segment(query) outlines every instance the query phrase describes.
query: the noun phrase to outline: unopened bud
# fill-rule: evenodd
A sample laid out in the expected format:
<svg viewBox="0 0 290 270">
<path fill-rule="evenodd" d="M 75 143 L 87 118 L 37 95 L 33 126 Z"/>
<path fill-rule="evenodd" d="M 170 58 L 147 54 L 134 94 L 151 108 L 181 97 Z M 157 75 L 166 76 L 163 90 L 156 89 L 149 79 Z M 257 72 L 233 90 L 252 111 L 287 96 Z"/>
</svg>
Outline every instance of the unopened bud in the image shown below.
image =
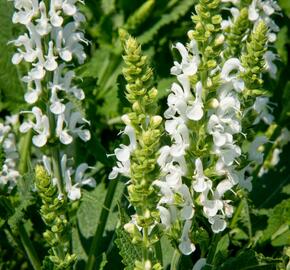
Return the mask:
<svg viewBox="0 0 290 270">
<path fill-rule="evenodd" d="M 150 120 L 150 126 L 154 129 L 159 127 L 162 122 L 162 120 L 163 120 L 161 116 L 157 115 L 156 116 L 152 116 Z"/>
<path fill-rule="evenodd" d="M 156 88 L 154 86 L 148 93 L 150 99 L 156 99 L 156 98 L 158 94 L 158 92 Z"/>
<path fill-rule="evenodd" d="M 124 124 L 129 126 L 130 124 L 131 126 L 131 121 L 128 115 L 126 114 L 122 116 L 121 119 L 124 123 Z"/>
<path fill-rule="evenodd" d="M 219 105 L 219 101 L 215 98 L 214 98 L 210 100 L 209 104 L 210 108 L 216 109 Z"/>
<path fill-rule="evenodd" d="M 133 234 L 135 229 L 135 225 L 131 223 L 128 223 L 124 225 L 124 230 L 128 232 L 129 234 Z"/>
<path fill-rule="evenodd" d="M 217 36 L 214 42 L 215 46 L 218 46 L 224 43 L 225 39 L 225 36 L 222 34 L 221 34 Z"/>
<path fill-rule="evenodd" d="M 145 270 L 151 270 L 151 263 L 148 259 L 145 263 L 144 268 L 145 266 Z"/>
<path fill-rule="evenodd" d="M 191 40 L 195 39 L 194 38 L 194 31 L 193 30 L 189 30 L 187 33 L 188 38 Z"/>
<path fill-rule="evenodd" d="M 135 103 L 134 101 L 133 107 L 132 105 L 133 111 L 134 111 L 138 113 L 141 113 L 142 111 L 140 104 L 137 100 Z"/>
</svg>

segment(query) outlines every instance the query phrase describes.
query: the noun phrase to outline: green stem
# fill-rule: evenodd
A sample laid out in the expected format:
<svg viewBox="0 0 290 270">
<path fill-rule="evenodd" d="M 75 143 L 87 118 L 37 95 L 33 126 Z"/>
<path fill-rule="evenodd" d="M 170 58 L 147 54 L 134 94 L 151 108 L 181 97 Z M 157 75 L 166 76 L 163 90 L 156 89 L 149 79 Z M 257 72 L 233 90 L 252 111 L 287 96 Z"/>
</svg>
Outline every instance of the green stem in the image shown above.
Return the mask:
<svg viewBox="0 0 290 270">
<path fill-rule="evenodd" d="M 41 268 L 41 264 L 37 254 L 24 226 L 21 222 L 18 227 L 18 229 L 20 237 L 21 242 L 24 248 L 28 258 L 34 270 L 40 270 Z M 20 150 L 19 152 L 21 153 L 18 168 L 21 175 L 25 174 L 27 172 L 28 168 L 28 158 L 30 154 L 32 132 L 30 129 L 30 131 L 23 136 L 22 135 L 22 140 L 20 143 Z"/>
<path fill-rule="evenodd" d="M 109 184 L 108 190 L 106 196 L 104 203 L 104 205 L 101 212 L 99 221 L 100 221 L 99 225 L 97 227 L 96 231 L 94 235 L 90 249 L 88 260 L 86 265 L 85 270 L 92 270 L 96 268 L 95 264 L 96 262 L 97 255 L 99 255 L 101 248 L 101 241 L 103 234 L 107 221 L 110 209 L 113 199 L 114 194 L 118 183 L 116 180 L 111 180 Z"/>
<path fill-rule="evenodd" d="M 158 260 L 161 264 L 162 266 L 163 264 L 163 256 L 162 251 L 161 240 L 159 240 L 155 245 L 155 250 L 156 256 L 158 259 Z"/>
<path fill-rule="evenodd" d="M 236 223 L 237 223 L 238 219 L 243 208 L 243 200 L 241 200 L 239 204 L 237 210 L 236 208 L 235 213 L 232 219 L 229 227 L 233 229 L 234 228 Z"/>
<path fill-rule="evenodd" d="M 145 227 L 143 229 L 143 243 L 142 256 L 142 260 L 144 264 L 148 259 L 148 229 L 149 228 Z"/>
<path fill-rule="evenodd" d="M 181 253 L 179 252 L 180 251 L 175 249 L 171 262 L 170 266 L 170 270 L 177 270 L 179 267 L 179 265 L 181 257 Z"/>
<path fill-rule="evenodd" d="M 207 258 L 207 263 L 208 265 L 212 265 L 213 261 L 214 261 L 217 245 L 221 237 L 221 234 L 214 234 L 210 247 Z"/>
<path fill-rule="evenodd" d="M 61 168 L 60 157 L 58 145 L 54 146 L 52 146 L 50 150 L 51 152 L 52 163 L 54 175 L 57 179 L 58 180 L 57 182 L 58 188 L 60 193 L 64 194 L 64 190 L 63 185 L 64 187 L 63 179 L 61 171 Z"/>
<path fill-rule="evenodd" d="M 39 260 L 38 256 L 34 248 L 30 239 L 29 238 L 25 228 L 22 223 L 21 225 L 20 223 L 19 228 L 18 226 L 21 242 L 25 250 L 31 264 L 34 270 L 41 270 L 41 264 Z"/>
<path fill-rule="evenodd" d="M 27 167 L 28 161 L 28 157 L 30 153 L 31 144 L 32 132 L 31 130 L 25 134 L 22 138 L 20 145 L 20 150 L 19 152 L 21 153 L 20 157 L 19 166 L 18 166 L 20 174 L 22 175 L 27 172 L 28 166 Z"/>
</svg>

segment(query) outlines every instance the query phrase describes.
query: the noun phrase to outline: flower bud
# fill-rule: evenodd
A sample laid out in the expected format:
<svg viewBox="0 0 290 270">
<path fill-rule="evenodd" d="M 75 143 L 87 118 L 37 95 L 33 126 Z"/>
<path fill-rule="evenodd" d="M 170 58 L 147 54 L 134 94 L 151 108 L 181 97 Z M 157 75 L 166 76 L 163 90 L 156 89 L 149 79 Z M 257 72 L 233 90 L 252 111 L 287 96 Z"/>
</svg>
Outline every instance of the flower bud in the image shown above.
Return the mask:
<svg viewBox="0 0 290 270">
<path fill-rule="evenodd" d="M 129 234 L 133 234 L 135 230 L 135 225 L 132 223 L 128 223 L 124 225 L 124 230 L 128 232 Z"/>
<path fill-rule="evenodd" d="M 125 125 L 130 126 L 131 125 L 131 121 L 128 115 L 126 114 L 122 116 L 121 119 L 124 123 Z"/>
<path fill-rule="evenodd" d="M 163 120 L 161 116 L 157 115 L 153 116 L 152 116 L 150 120 L 150 127 L 152 127 L 154 129 L 158 128 L 162 122 L 162 120 Z"/>
<path fill-rule="evenodd" d="M 214 42 L 214 45 L 217 46 L 222 45 L 223 44 L 225 40 L 225 36 L 222 34 L 221 34 L 217 36 Z"/>
</svg>

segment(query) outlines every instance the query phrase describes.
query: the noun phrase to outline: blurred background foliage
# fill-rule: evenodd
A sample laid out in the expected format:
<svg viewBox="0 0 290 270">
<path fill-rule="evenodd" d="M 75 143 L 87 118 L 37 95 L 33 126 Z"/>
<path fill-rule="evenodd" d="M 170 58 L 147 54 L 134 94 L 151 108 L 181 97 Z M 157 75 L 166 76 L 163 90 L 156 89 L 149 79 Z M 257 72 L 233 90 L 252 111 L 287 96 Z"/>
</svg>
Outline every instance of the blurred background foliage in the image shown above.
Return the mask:
<svg viewBox="0 0 290 270">
<path fill-rule="evenodd" d="M 125 28 L 142 44 L 142 48 L 149 57 L 155 73 L 155 83 L 159 93 L 159 106 L 162 113 L 166 105 L 166 99 L 170 86 L 174 79 L 170 74 L 170 68 L 177 55 L 172 50 L 172 45 L 178 41 L 187 42 L 186 32 L 192 27 L 190 16 L 194 11 L 195 0 L 87 0 L 80 8 L 88 20 L 84 25 L 86 36 L 90 43 L 87 49 L 87 60 L 85 64 L 75 68 L 80 86 L 84 89 L 86 96 L 83 109 L 84 113 L 91 122 L 92 139 L 86 144 L 78 142 L 74 150 L 77 164 L 85 161 L 96 168 L 94 176 L 98 183 L 97 188 L 93 190 L 84 190 L 81 201 L 73 204 L 71 208 L 72 216 L 76 213 L 73 224 L 72 246 L 79 259 L 76 269 L 83 269 L 89 253 L 92 241 L 97 241 L 97 262 L 96 269 L 123 269 L 122 260 L 130 270 L 130 259 L 138 257 L 138 250 L 132 249 L 128 237 L 120 225 L 129 213 L 124 181 L 109 181 L 107 177 L 115 159 L 107 157 L 120 142 L 119 132 L 123 126 L 120 116 L 127 111 L 128 104 L 124 95 L 124 80 L 121 75 L 122 61 L 122 50 L 118 35 L 118 28 Z M 200 228 L 198 244 L 199 250 L 189 257 L 183 257 L 179 269 L 191 269 L 192 263 L 205 254 L 211 255 L 211 263 L 219 269 L 238 269 L 235 265 L 240 265 L 240 269 L 284 269 L 287 259 L 290 255 L 290 169 L 289 158 L 290 144 L 285 147 L 279 163 L 260 178 L 255 176 L 253 190 L 247 199 L 243 199 L 237 209 L 228 229 L 221 235 L 214 237 L 208 228 Z M 30 176 L 25 176 L 17 186 L 18 193 L 14 192 L 9 198 L 1 192 L 0 209 L 0 269 L 31 269 L 19 239 L 19 229 L 24 225 L 41 257 L 46 253 L 46 247 L 41 236 L 44 230 L 44 225 L 38 213 L 40 201 L 30 192 L 32 185 Z M 26 68 L 12 65 L 10 60 L 14 51 L 13 46 L 6 43 L 15 38 L 22 30 L 19 26 L 10 23 L 13 11 L 11 1 L 0 0 L 0 114 L 2 118 L 9 114 L 17 113 L 29 106 L 23 101 L 24 86 L 20 79 Z M 290 0 L 279 0 L 283 13 L 276 15 L 276 21 L 281 28 L 274 49 L 279 53 L 277 80 L 266 80 L 265 88 L 271 91 L 277 125 L 273 129 L 271 140 L 274 142 L 283 127 L 290 127 Z M 168 240 L 163 236 L 161 243 L 164 269 L 168 269 L 173 252 Z M 108 193 L 114 192 L 114 198 L 112 202 L 106 200 Z M 265 157 L 271 154 L 271 146 L 265 152 Z M 267 127 L 261 126 L 261 132 L 265 132 Z"/>
</svg>

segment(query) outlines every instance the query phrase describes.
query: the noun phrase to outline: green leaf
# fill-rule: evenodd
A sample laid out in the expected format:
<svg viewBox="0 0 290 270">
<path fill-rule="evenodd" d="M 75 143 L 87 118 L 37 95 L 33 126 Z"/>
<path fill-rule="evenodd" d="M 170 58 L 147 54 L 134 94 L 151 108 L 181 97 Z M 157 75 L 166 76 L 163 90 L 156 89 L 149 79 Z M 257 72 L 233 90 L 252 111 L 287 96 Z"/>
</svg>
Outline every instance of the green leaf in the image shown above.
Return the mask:
<svg viewBox="0 0 290 270">
<path fill-rule="evenodd" d="M 290 1 L 288 0 L 279 0 L 279 4 L 287 16 L 290 17 Z"/>
<path fill-rule="evenodd" d="M 267 258 L 260 254 L 259 254 L 252 250 L 247 250 L 240 253 L 236 256 L 232 257 L 225 261 L 222 265 L 214 269 L 221 270 L 231 270 L 235 269 L 244 270 L 276 270 L 276 264 L 282 261 L 270 258 Z"/>
<path fill-rule="evenodd" d="M 290 199 L 283 201 L 279 204 L 274 207 L 269 215 L 268 224 L 267 228 L 263 231 L 263 236 L 260 240 L 260 242 L 271 241 L 272 245 L 275 246 L 283 246 L 290 245 L 290 230 L 289 232 L 290 226 Z"/>
<path fill-rule="evenodd" d="M 288 30 L 287 26 L 283 26 L 285 27 L 282 27 L 277 35 L 277 39 L 275 43 L 276 48 L 281 59 L 284 63 L 287 63 L 288 58 L 288 54 L 286 44 L 289 43 Z"/>
<path fill-rule="evenodd" d="M 9 1 L 4 0 L 0 0 L 0 50 L 1 54 L 0 61 L 0 96 L 2 103 L 4 98 L 9 101 L 11 107 L 14 102 L 13 107 L 15 111 L 15 102 L 19 103 L 23 102 L 23 86 L 20 79 L 19 70 L 16 66 L 12 64 L 11 59 L 15 49 L 12 44 L 8 45 L 6 44 L 11 40 L 15 39 L 15 30 L 16 26 L 13 25 L 11 19 L 13 12 L 13 3 Z M 3 106 L 3 104 L 0 105 Z"/>
<path fill-rule="evenodd" d="M 115 241 L 115 243 L 119 249 L 120 250 L 119 254 L 123 257 L 122 263 L 127 267 L 123 268 L 126 270 L 132 270 L 134 269 L 134 265 L 136 260 L 142 260 L 141 251 L 141 247 L 136 245 L 132 244 L 130 235 L 122 228 L 124 227 L 120 227 L 116 229 L 116 233 L 117 237 Z"/>
<path fill-rule="evenodd" d="M 228 256 L 229 250 L 228 252 L 229 244 L 229 236 L 226 234 L 220 239 L 217 245 L 213 261 L 213 264 L 217 266 L 222 264 L 222 263 Z"/>
<path fill-rule="evenodd" d="M 172 9 L 170 13 L 166 14 L 163 14 L 160 20 L 156 23 L 148 30 L 137 38 L 138 42 L 143 45 L 148 43 L 149 42 L 154 39 L 154 38 L 158 33 L 161 28 L 171 23 L 178 21 L 178 19 L 185 15 L 195 3 L 195 1 L 189 0 L 182 0 L 178 5 Z"/>
<path fill-rule="evenodd" d="M 17 231 L 18 229 L 18 225 L 24 221 L 24 217 L 25 213 L 29 206 L 33 205 L 35 203 L 35 199 L 32 192 L 34 175 L 32 173 L 28 173 L 23 176 L 23 177 L 18 179 L 17 182 L 17 186 L 19 197 L 19 201 L 16 205 L 14 214 L 8 219 L 8 223 L 12 230 L 13 231 Z"/>
</svg>

